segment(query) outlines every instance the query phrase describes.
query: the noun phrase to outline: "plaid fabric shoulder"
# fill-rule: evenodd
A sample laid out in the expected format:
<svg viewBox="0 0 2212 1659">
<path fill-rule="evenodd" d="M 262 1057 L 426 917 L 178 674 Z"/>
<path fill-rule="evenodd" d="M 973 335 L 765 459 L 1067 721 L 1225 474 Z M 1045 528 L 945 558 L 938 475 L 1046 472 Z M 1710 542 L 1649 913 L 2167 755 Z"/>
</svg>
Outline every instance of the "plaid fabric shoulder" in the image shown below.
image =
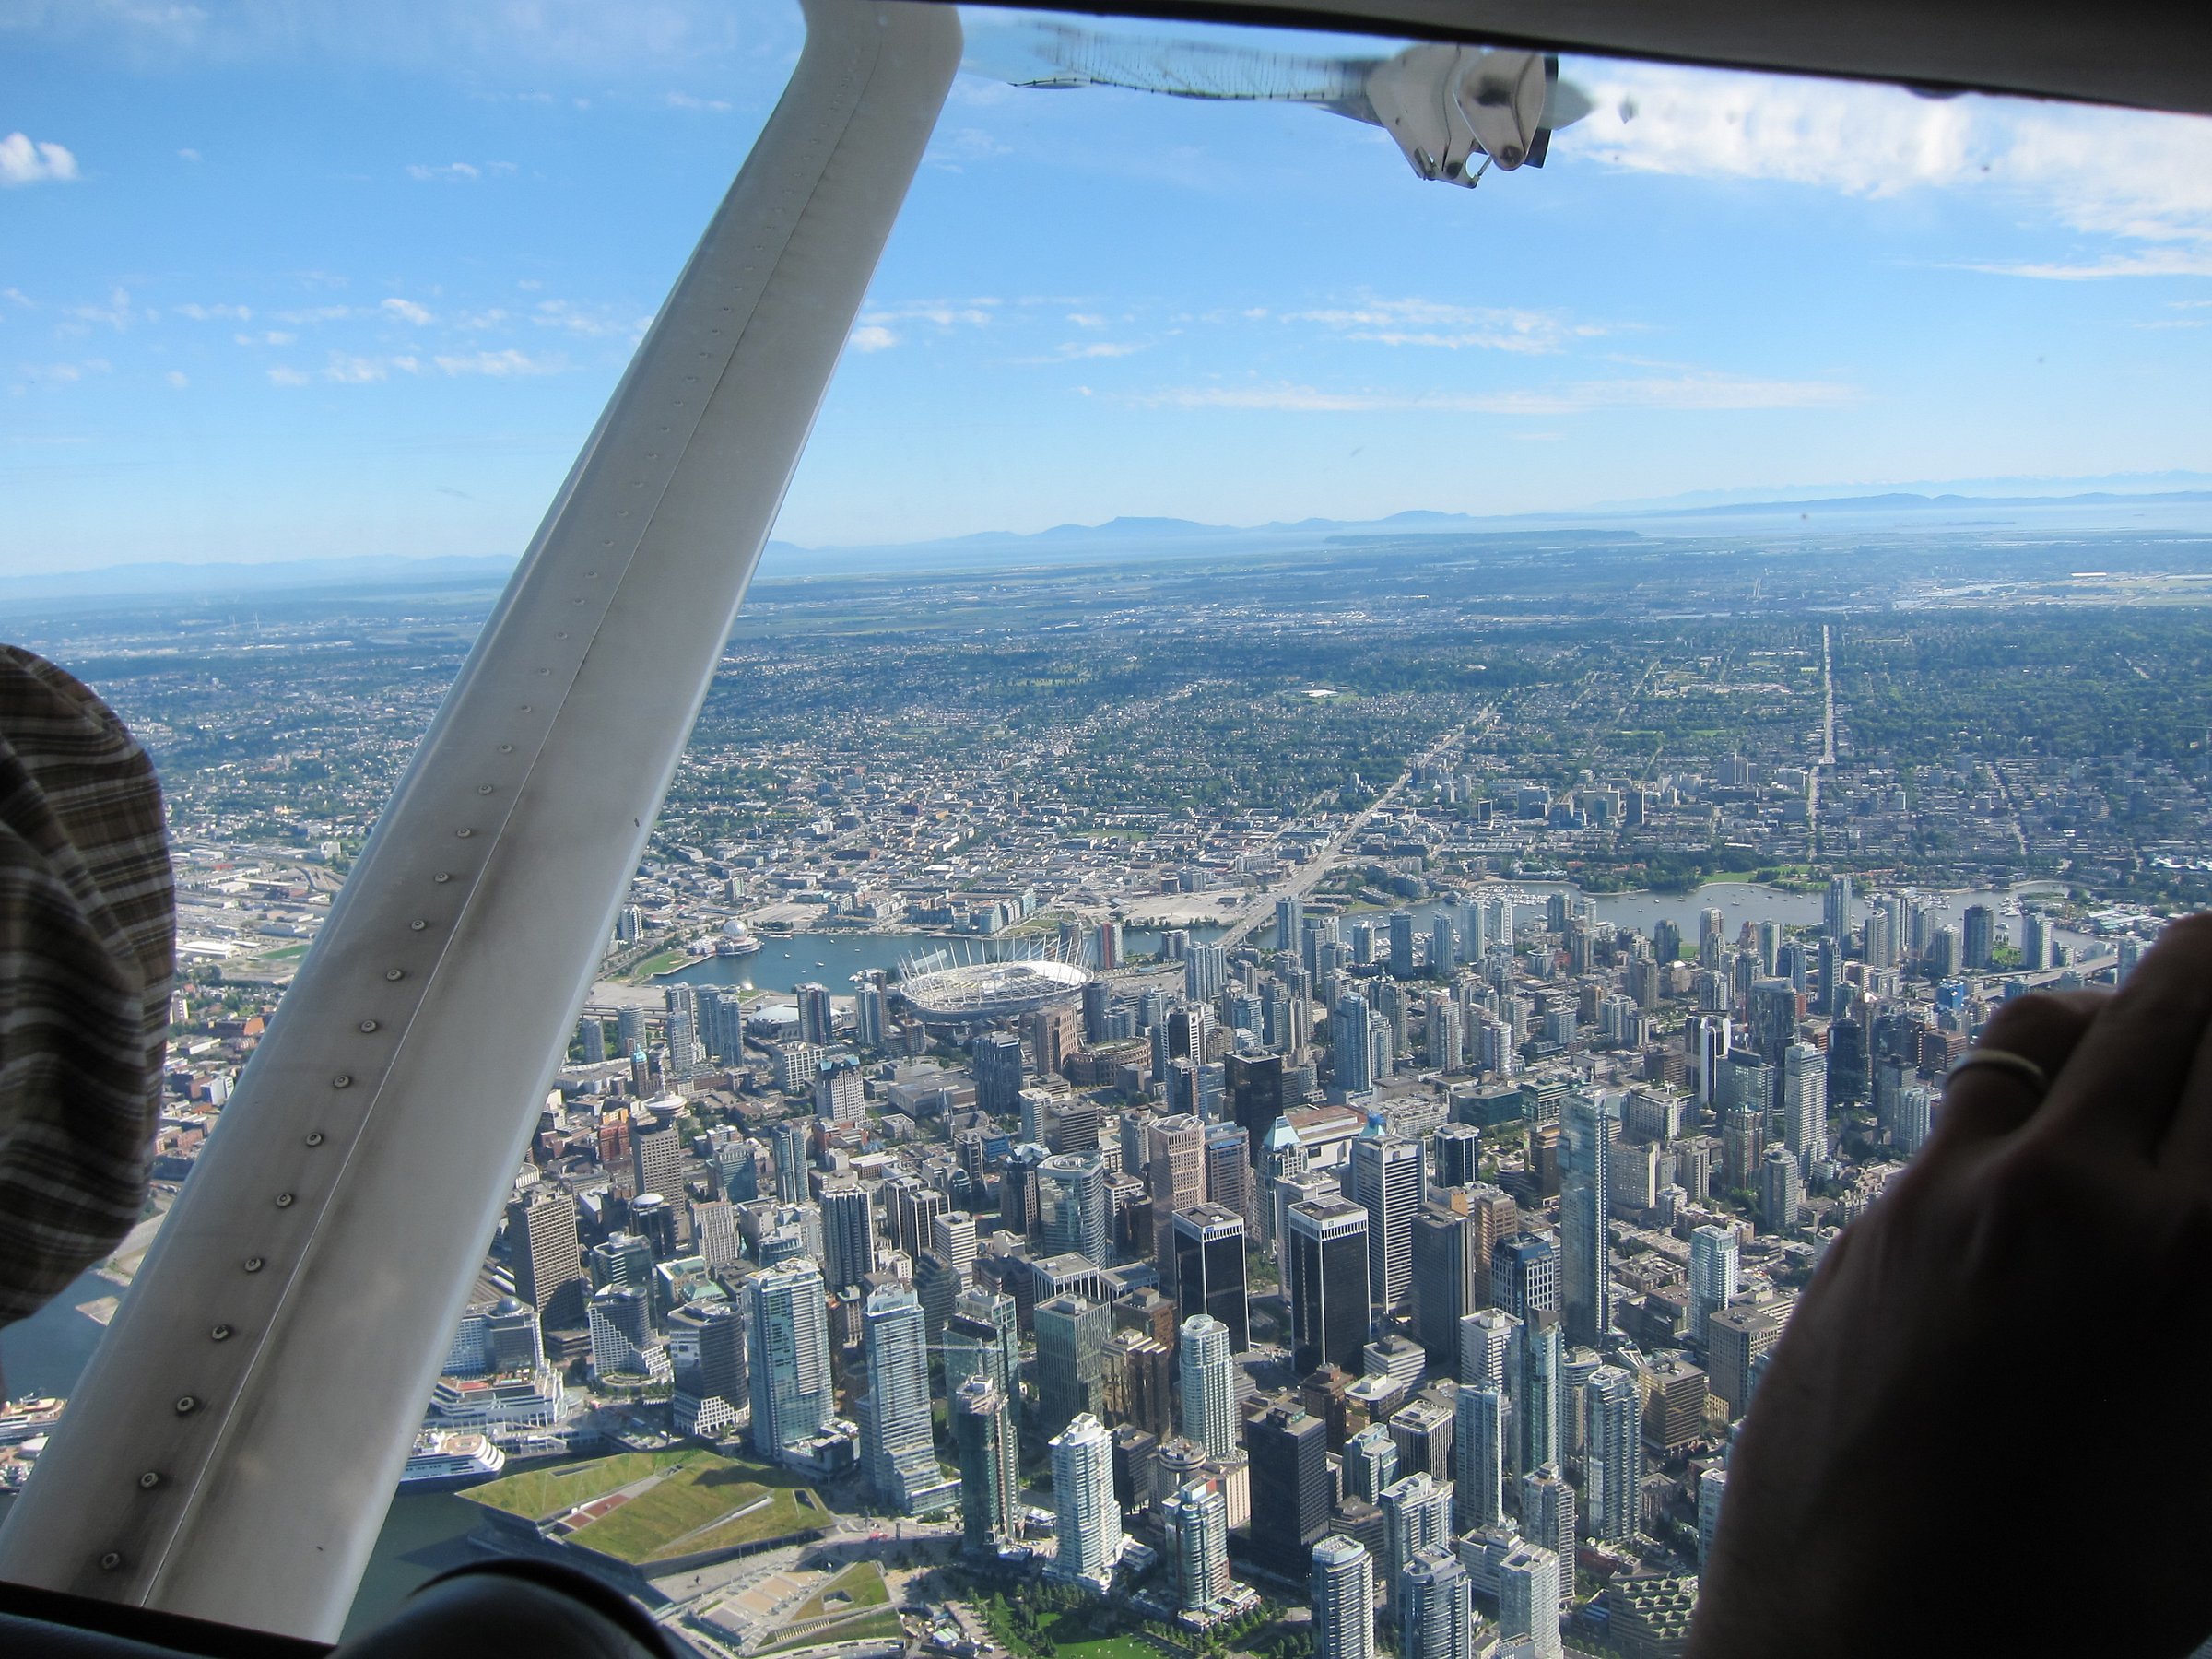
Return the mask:
<svg viewBox="0 0 2212 1659">
<path fill-rule="evenodd" d="M 0 645 L 0 1324 L 31 1313 L 112 1248 L 140 1218 L 158 1112 L 174 961 L 174 892 L 160 794 L 150 759 L 102 702 L 67 673 L 23 650 Z"/>
</svg>

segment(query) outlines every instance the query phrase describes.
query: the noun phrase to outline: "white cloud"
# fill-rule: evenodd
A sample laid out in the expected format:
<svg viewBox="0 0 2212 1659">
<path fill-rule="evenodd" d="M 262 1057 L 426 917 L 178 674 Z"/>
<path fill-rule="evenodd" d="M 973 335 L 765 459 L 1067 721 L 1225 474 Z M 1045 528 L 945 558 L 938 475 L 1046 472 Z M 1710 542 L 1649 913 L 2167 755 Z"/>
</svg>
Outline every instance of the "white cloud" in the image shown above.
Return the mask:
<svg viewBox="0 0 2212 1659">
<path fill-rule="evenodd" d="M 202 153 L 196 148 L 185 147 L 178 149 L 177 154 L 180 159 L 188 162 L 196 163 L 200 162 L 203 159 Z"/>
<path fill-rule="evenodd" d="M 33 140 L 18 130 L 0 137 L 0 187 L 74 181 L 79 177 L 77 161 L 71 151 L 58 143 Z"/>
<path fill-rule="evenodd" d="M 1422 346 L 1451 349 L 1474 348 L 1522 353 L 1547 353 L 1559 350 L 1570 339 L 1594 336 L 1606 331 L 1595 324 L 1574 324 L 1555 313 L 1520 309 L 1474 307 L 1418 299 L 1365 300 L 1350 307 L 1285 312 L 1284 321 L 1317 323 L 1351 339 L 1396 346 Z"/>
<path fill-rule="evenodd" d="M 891 348 L 899 343 L 899 335 L 889 328 L 875 324 L 865 324 L 854 328 L 848 340 L 854 350 L 870 353 Z"/>
<path fill-rule="evenodd" d="M 418 304 L 402 298 L 393 297 L 382 300 L 381 306 L 382 311 L 409 324 L 419 326 L 429 324 L 432 320 L 432 313 Z"/>
<path fill-rule="evenodd" d="M 22 307 L 29 309 L 35 309 L 35 302 L 16 287 L 11 286 L 0 289 L 0 298 L 4 298 Z"/>
<path fill-rule="evenodd" d="M 333 354 L 324 372 L 324 378 L 342 383 L 365 383 L 382 381 L 388 377 L 388 366 L 381 360 L 342 354 Z"/>
<path fill-rule="evenodd" d="M 1107 322 L 1105 317 L 1094 313 L 1070 312 L 1065 319 L 1073 325 L 1086 329 L 1098 329 L 1105 326 Z"/>
<path fill-rule="evenodd" d="M 796 8 L 728 6 L 727 0 L 651 0 L 651 4 L 609 7 L 597 0 L 513 0 L 497 5 L 298 6 L 285 3 L 217 5 L 199 0 L 11 0 L 0 5 L 0 31 L 37 31 L 49 39 L 101 51 L 138 67 L 168 72 L 194 65 L 315 61 L 399 68 L 486 85 L 547 86 L 565 95 L 569 77 L 594 88 L 633 77 L 654 89 L 678 84 L 724 85 L 765 61 L 772 66 L 794 54 L 802 40 Z"/>
<path fill-rule="evenodd" d="M 108 0 L 105 4 L 82 6 L 79 26 L 94 25 L 145 37 L 149 43 L 171 51 L 198 43 L 209 20 L 208 12 L 199 6 L 158 0 Z"/>
<path fill-rule="evenodd" d="M 1606 65 L 1588 88 L 1597 108 L 1561 138 L 1562 148 L 1621 169 L 1678 175 L 1787 180 L 1860 195 L 1888 195 L 1922 184 L 1959 182 L 1980 163 L 1974 106 L 1963 100 L 1935 102 L 1886 87 L 1642 65 Z"/>
<path fill-rule="evenodd" d="M 1680 176 L 1785 181 L 1853 196 L 1884 197 L 1925 189 L 1989 191 L 2035 223 L 2126 242 L 2180 245 L 2212 253 L 2212 123 L 2188 116 L 1972 97 L 1932 102 L 1896 88 L 1643 65 L 1583 65 L 1581 77 L 1598 105 L 1590 117 L 1560 136 L 1554 159 L 1585 156 L 1618 169 Z M 1987 263 L 1971 268 L 2057 280 L 2206 274 L 2203 261 L 2101 255 L 2069 261 Z"/>
<path fill-rule="evenodd" d="M 733 107 L 729 100 L 704 99 L 678 91 L 670 91 L 665 97 L 669 107 L 680 110 L 720 113 L 729 112 Z"/>
<path fill-rule="evenodd" d="M 363 356 L 333 351 L 319 375 L 312 375 L 287 366 L 276 366 L 267 371 L 272 382 L 286 386 L 303 386 L 317 379 L 336 384 L 361 385 L 387 382 L 395 373 L 418 376 L 425 370 L 421 359 L 406 354 L 381 357 Z M 448 374 L 465 371 L 448 366 L 449 359 L 437 360 Z"/>
<path fill-rule="evenodd" d="M 457 161 L 441 165 L 409 164 L 406 169 L 407 175 L 418 182 L 467 182 L 479 180 L 483 175 L 483 170 L 469 162 Z"/>
<path fill-rule="evenodd" d="M 183 389 L 190 384 L 188 377 L 181 371 L 170 371 L 164 377 L 167 383 L 173 388 Z"/>
<path fill-rule="evenodd" d="M 650 324 L 651 317 L 641 318 L 618 314 L 605 308 L 592 312 L 564 300 L 539 300 L 532 320 L 541 326 L 553 327 L 588 337 L 624 336 L 637 339 Z"/>
<path fill-rule="evenodd" d="M 1308 413 L 1419 412 L 1558 416 L 1613 407 L 1706 411 L 1834 407 L 1857 401 L 1857 388 L 1837 382 L 1771 381 L 1705 372 L 1687 372 L 1670 375 L 1629 377 L 1573 382 L 1555 388 L 1478 394 L 1430 394 L 1386 391 L 1340 392 L 1286 382 L 1173 388 L 1133 399 L 1143 406 L 1238 409 Z"/>
<path fill-rule="evenodd" d="M 36 385 L 59 386 L 79 383 L 88 376 L 112 372 L 112 364 L 102 359 L 87 359 L 80 361 L 19 365 L 18 370 L 18 382 Z"/>
<path fill-rule="evenodd" d="M 559 373 L 569 365 L 559 358 L 533 358 L 513 347 L 501 351 L 480 351 L 467 356 L 436 356 L 431 360 L 440 371 L 450 376 L 479 374 L 498 378 Z"/>
<path fill-rule="evenodd" d="M 251 347 L 264 345 L 277 347 L 288 346 L 296 342 L 298 336 L 291 332 L 279 330 L 269 330 L 257 335 L 247 333 L 238 333 L 233 335 L 234 342 L 241 346 Z"/>
<path fill-rule="evenodd" d="M 926 322 L 943 330 L 963 325 L 982 327 L 991 325 L 1001 301 L 995 299 L 982 298 L 965 300 L 925 300 L 874 309 L 861 316 L 863 324 L 888 324 L 901 322 Z"/>
<path fill-rule="evenodd" d="M 1065 342 L 1050 354 L 1017 359 L 1013 360 L 1026 364 L 1054 363 L 1077 360 L 1116 359 L 1134 355 L 1147 348 L 1143 343 L 1095 341 L 1091 342 Z"/>
<path fill-rule="evenodd" d="M 253 313 L 250 306 L 227 304 L 205 305 L 195 302 L 186 302 L 171 307 L 175 313 L 195 321 L 234 320 L 241 322 L 251 321 Z"/>
<path fill-rule="evenodd" d="M 315 324 L 326 322 L 345 320 L 356 314 L 352 307 L 336 305 L 295 310 L 275 313 L 275 320 L 295 325 Z"/>
<path fill-rule="evenodd" d="M 68 308 L 67 315 L 87 323 L 101 324 L 120 332 L 128 328 L 135 318 L 130 297 L 126 290 L 117 287 L 112 290 L 105 305 L 88 305 Z"/>
<path fill-rule="evenodd" d="M 1286 383 L 1174 388 L 1135 398 L 1142 406 L 1192 408 L 1222 408 L 1312 413 L 1359 413 L 1439 406 L 1435 400 L 1424 400 L 1395 394 L 1327 392 L 1310 386 Z"/>
<path fill-rule="evenodd" d="M 2082 281 L 2141 276 L 2212 276 L 2212 245 L 2203 252 L 2194 253 L 2179 248 L 2159 248 L 2130 254 L 2109 254 L 2088 261 L 2017 262 L 1984 262 L 1956 267 L 1992 274 L 2059 281 Z"/>
</svg>

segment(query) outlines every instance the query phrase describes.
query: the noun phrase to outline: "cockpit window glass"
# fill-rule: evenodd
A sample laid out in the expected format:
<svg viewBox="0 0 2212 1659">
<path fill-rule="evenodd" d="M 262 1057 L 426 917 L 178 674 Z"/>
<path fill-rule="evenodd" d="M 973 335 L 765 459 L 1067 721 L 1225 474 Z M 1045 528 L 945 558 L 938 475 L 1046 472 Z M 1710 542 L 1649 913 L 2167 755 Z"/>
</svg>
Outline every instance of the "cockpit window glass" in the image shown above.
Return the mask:
<svg viewBox="0 0 2212 1659">
<path fill-rule="evenodd" d="M 2123 976 L 2167 919 L 2210 898 L 2203 608 L 2212 579 L 2212 127 L 2194 118 L 1461 45 L 971 8 L 965 55 L 515 1182 L 355 1610 L 359 1628 L 434 1572 L 489 1548 L 556 1552 L 604 1573 L 718 1654 L 916 1639 L 1040 1654 L 1191 1620 L 1288 1659 L 1312 1560 L 1353 1575 L 1363 1539 L 1382 1608 L 1411 1474 L 1476 1485 L 1435 1535 L 1556 1593 L 1570 1637 L 1665 1621 L 1693 1590 L 1735 1424 L 1812 1266 L 1929 1134 L 1944 1070 L 2006 997 Z M 0 1486 L 22 1484 L 386 799 L 800 52 L 795 6 L 737 6 L 42 9 L 0 24 L 0 622 L 106 697 L 159 759 L 176 845 L 182 968 L 147 1220 L 115 1258 L 1 1337 Z M 1453 1458 L 1484 1422 L 1461 1404 L 1488 1382 L 1502 1399 L 1494 1466 Z M 1101 1457 L 1125 1528 L 1099 1561 Z M 1335 1265 L 1371 1228 L 1354 1301 Z M 1525 1584 L 1482 1617 L 1527 1619 Z"/>
</svg>

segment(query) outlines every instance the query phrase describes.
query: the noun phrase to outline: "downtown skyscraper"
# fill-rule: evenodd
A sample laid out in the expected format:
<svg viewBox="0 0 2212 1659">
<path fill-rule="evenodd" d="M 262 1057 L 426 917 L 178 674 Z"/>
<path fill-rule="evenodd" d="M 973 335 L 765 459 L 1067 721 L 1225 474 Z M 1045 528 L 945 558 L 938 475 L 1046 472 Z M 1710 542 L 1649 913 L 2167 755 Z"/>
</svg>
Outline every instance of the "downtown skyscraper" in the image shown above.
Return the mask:
<svg viewBox="0 0 2212 1659">
<path fill-rule="evenodd" d="M 1625 1543 L 1639 1530 L 1642 1463 L 1641 1400 L 1635 1378 L 1619 1367 L 1602 1365 L 1592 1371 L 1583 1385 L 1585 1432 L 1584 1527 L 1586 1535 L 1602 1543 Z"/>
<path fill-rule="evenodd" d="M 1210 1314 L 1227 1329 L 1230 1353 L 1242 1352 L 1251 1347 L 1245 1257 L 1246 1226 L 1243 1218 L 1222 1205 L 1208 1203 L 1187 1207 L 1173 1216 L 1171 1236 L 1175 1269 L 1170 1276 L 1176 1286 L 1176 1300 L 1184 1312 Z"/>
<path fill-rule="evenodd" d="M 1560 1462 L 1564 1441 L 1563 1419 L 1566 1408 L 1562 1334 L 1558 1313 L 1538 1310 L 1513 1329 L 1513 1350 L 1509 1359 L 1509 1388 L 1519 1444 L 1519 1467 L 1525 1472 Z"/>
<path fill-rule="evenodd" d="M 1780 1128 L 1788 1151 L 1796 1159 L 1801 1173 L 1810 1175 L 1812 1164 L 1827 1153 L 1828 1061 L 1824 1052 L 1809 1042 L 1794 1042 L 1785 1049 L 1782 1064 Z"/>
<path fill-rule="evenodd" d="M 1112 1265 L 1105 1162 L 1097 1153 L 1069 1153 L 1047 1157 L 1037 1169 L 1037 1187 L 1043 1247 L 1047 1254 L 1078 1253 L 1100 1267 Z"/>
<path fill-rule="evenodd" d="M 947 1407 L 959 1456 L 960 1501 L 964 1547 L 969 1553 L 988 1555 L 1017 1538 L 1018 1522 L 1018 1449 L 1005 1396 L 986 1376 L 972 1376 L 953 1391 Z"/>
<path fill-rule="evenodd" d="M 1454 1401 L 1453 1454 L 1454 1469 L 1453 1493 L 1455 1531 L 1462 1534 L 1498 1523 L 1503 1518 L 1505 1490 L 1512 1453 L 1506 1442 L 1508 1418 L 1503 1392 L 1486 1382 L 1460 1387 Z"/>
<path fill-rule="evenodd" d="M 1341 1535 L 1331 1535 L 1314 1546 L 1309 1580 L 1313 1659 L 1373 1659 L 1375 1649 L 1373 1607 L 1374 1593 L 1374 1560 L 1360 1543 Z"/>
<path fill-rule="evenodd" d="M 1707 1346 L 1707 1320 L 1726 1307 L 1738 1291 L 1739 1242 L 1735 1229 L 1709 1224 L 1693 1230 L 1690 1238 L 1689 1289 L 1690 1293 L 1688 1342 L 1691 1347 L 1702 1353 Z"/>
<path fill-rule="evenodd" d="M 1421 1548 L 1394 1575 L 1392 1593 L 1400 1659 L 1470 1659 L 1473 1649 L 1473 1614 L 1468 1573 L 1448 1545 Z"/>
<path fill-rule="evenodd" d="M 819 1201 L 822 1218 L 824 1283 L 834 1291 L 859 1286 L 874 1265 L 874 1219 L 871 1194 L 856 1182 L 846 1180 L 825 1184 Z"/>
<path fill-rule="evenodd" d="M 1370 1023 L 1371 1009 L 1365 998 L 1348 991 L 1338 997 L 1331 1017 L 1333 1063 L 1336 1086 L 1347 1096 L 1363 1094 L 1374 1087 Z"/>
<path fill-rule="evenodd" d="M 947 1397 L 971 1377 L 982 1376 L 994 1384 L 1017 1425 L 1019 1418 L 1017 1399 L 1020 1371 L 1017 1330 L 1018 1317 L 1016 1300 L 1006 1293 L 972 1287 L 957 1296 L 942 1338 L 944 1372 Z"/>
<path fill-rule="evenodd" d="M 1251 1519 L 1248 1540 L 1253 1555 L 1288 1576 L 1302 1571 L 1312 1549 L 1327 1528 L 1328 1514 L 1335 1499 L 1335 1484 L 1327 1464 L 1326 1426 L 1299 1405 L 1282 1401 L 1270 1406 L 1244 1426 L 1251 1485 Z"/>
<path fill-rule="evenodd" d="M 1618 1136 L 1618 1123 L 1617 1100 L 1594 1089 L 1571 1091 L 1563 1107 L 1560 1167 L 1560 1305 L 1567 1341 L 1571 1346 L 1595 1347 L 1602 1343 L 1612 1324 L 1608 1221 L 1611 1154 Z"/>
<path fill-rule="evenodd" d="M 750 1438 L 756 1453 L 771 1461 L 783 1461 L 822 1435 L 834 1417 L 826 1299 L 821 1272 L 811 1259 L 794 1256 L 746 1280 L 750 1319 Z"/>
<path fill-rule="evenodd" d="M 861 1417 L 863 1475 L 877 1500 L 900 1514 L 917 1514 L 952 1507 L 956 1489 L 940 1470 L 935 1452 L 930 1406 L 928 1354 L 922 1305 L 912 1288 L 892 1284 L 871 1293 L 864 1307 L 864 1339 L 870 1391 Z"/>
<path fill-rule="evenodd" d="M 1172 1569 L 1179 1604 L 1184 1611 L 1199 1611 L 1223 1599 L 1230 1588 L 1229 1528 L 1225 1497 L 1217 1483 L 1192 1479 L 1161 1505 L 1168 1557 Z"/>
<path fill-rule="evenodd" d="M 1184 1321 L 1181 1328 L 1179 1390 L 1184 1435 L 1202 1448 L 1209 1458 L 1226 1459 L 1236 1452 L 1238 1421 L 1235 1373 L 1229 1330 L 1220 1321 L 1202 1312 Z"/>
<path fill-rule="evenodd" d="M 1371 1331 L 1368 1213 L 1358 1205 L 1334 1197 L 1291 1206 L 1288 1212 L 1285 1288 L 1290 1307 L 1293 1369 L 1302 1374 L 1323 1365 L 1338 1365 L 1350 1371 L 1360 1367 L 1360 1353 Z"/>
<path fill-rule="evenodd" d="M 1205 1125 L 1197 1117 L 1185 1112 L 1156 1120 L 1147 1125 L 1147 1159 L 1152 1206 L 1155 1264 L 1161 1276 L 1163 1292 L 1173 1298 L 1176 1294 L 1172 1226 L 1176 1211 L 1206 1202 Z"/>
<path fill-rule="evenodd" d="M 1409 1305 L 1413 1278 L 1413 1239 L 1416 1218 L 1422 1203 L 1425 1175 L 1419 1142 L 1385 1133 L 1379 1119 L 1373 1119 L 1352 1145 L 1345 1188 L 1346 1195 L 1368 1211 L 1370 1300 L 1381 1317 Z"/>
<path fill-rule="evenodd" d="M 1109 1588 L 1124 1541 L 1121 1512 L 1113 1488 L 1112 1439 L 1097 1418 L 1087 1413 L 1077 1416 L 1049 1444 L 1057 1525 L 1058 1550 L 1053 1571 L 1102 1590 Z"/>
<path fill-rule="evenodd" d="M 1555 1551 L 1538 1545 L 1523 1545 L 1512 1550 L 1498 1565 L 1498 1592 L 1500 1635 L 1507 1643 L 1524 1644 L 1531 1659 L 1561 1659 L 1562 1646 L 1559 1630 L 1561 1601 L 1559 1559 Z"/>
</svg>

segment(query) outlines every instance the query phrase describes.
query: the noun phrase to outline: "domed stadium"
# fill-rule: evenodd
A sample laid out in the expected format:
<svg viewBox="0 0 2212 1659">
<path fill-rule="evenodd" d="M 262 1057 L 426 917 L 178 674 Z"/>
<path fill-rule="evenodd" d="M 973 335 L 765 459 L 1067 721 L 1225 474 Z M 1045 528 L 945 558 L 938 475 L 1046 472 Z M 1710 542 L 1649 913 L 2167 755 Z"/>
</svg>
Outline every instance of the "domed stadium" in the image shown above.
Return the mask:
<svg viewBox="0 0 2212 1659">
<path fill-rule="evenodd" d="M 896 993 L 927 1026 L 959 1026 L 1018 1016 L 1077 994 L 1093 975 L 1088 969 L 1064 959 L 1051 945 L 1041 943 L 1009 954 L 980 954 L 965 960 L 947 947 L 908 958 L 901 964 Z"/>
</svg>

